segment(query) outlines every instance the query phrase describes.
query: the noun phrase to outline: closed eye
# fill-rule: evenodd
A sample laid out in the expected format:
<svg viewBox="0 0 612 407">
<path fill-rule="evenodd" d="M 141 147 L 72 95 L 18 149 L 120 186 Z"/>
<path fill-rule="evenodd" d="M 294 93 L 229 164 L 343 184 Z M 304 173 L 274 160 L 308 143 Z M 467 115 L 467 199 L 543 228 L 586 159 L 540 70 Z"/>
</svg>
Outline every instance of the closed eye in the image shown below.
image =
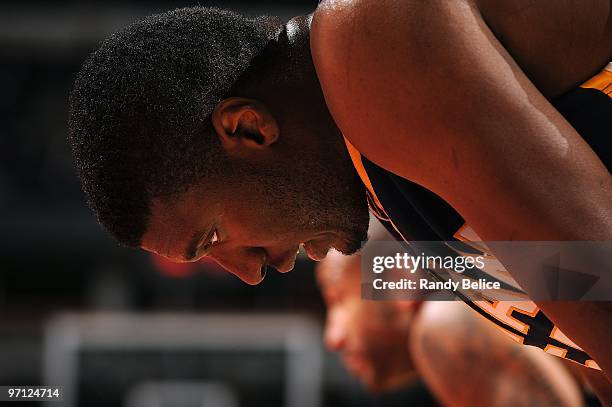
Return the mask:
<svg viewBox="0 0 612 407">
<path fill-rule="evenodd" d="M 216 230 L 214 230 L 211 236 L 206 243 L 201 246 L 200 250 L 201 252 L 205 252 L 215 245 L 215 244 L 219 242 L 219 240 L 218 235 Z"/>
</svg>

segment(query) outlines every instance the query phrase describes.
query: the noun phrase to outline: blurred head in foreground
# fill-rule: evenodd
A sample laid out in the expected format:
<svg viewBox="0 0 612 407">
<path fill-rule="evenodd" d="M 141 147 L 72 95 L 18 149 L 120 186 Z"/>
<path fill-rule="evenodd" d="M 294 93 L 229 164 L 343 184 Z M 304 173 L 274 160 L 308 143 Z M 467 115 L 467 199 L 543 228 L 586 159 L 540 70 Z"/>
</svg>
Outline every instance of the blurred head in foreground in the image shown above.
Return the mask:
<svg viewBox="0 0 612 407">
<path fill-rule="evenodd" d="M 327 319 L 325 327 L 325 343 L 329 349 L 340 353 L 348 370 L 360 379 L 366 388 L 373 393 L 403 391 L 417 388 L 425 384 L 428 392 L 443 405 L 457 406 L 474 405 L 552 405 L 581 406 L 579 389 L 575 381 L 559 361 L 537 349 L 518 345 L 483 318 L 472 313 L 465 304 L 457 301 L 435 301 L 432 293 L 414 292 L 410 297 L 424 300 L 407 300 L 375 301 L 362 299 L 362 289 L 371 289 L 367 276 L 362 275 L 362 255 L 345 256 L 333 251 L 317 266 L 316 275 L 327 309 Z M 392 239 L 379 222 L 373 222 L 370 228 L 370 246 L 364 253 L 373 250 L 386 250 L 386 246 L 373 243 Z M 421 271 L 417 271 L 412 278 L 421 278 Z M 474 386 L 474 377 L 478 377 L 479 386 Z M 391 294 L 390 299 L 402 298 Z"/>
<path fill-rule="evenodd" d="M 361 286 L 360 255 L 344 256 L 337 252 L 330 252 L 325 260 L 317 265 L 317 279 L 327 307 L 327 318 L 325 328 L 325 343 L 329 349 L 340 353 L 347 368 L 351 373 L 357 376 L 368 390 L 372 392 L 390 391 L 401 387 L 416 379 L 408 344 L 413 317 L 422 303 L 414 301 L 370 301 L 361 299 Z"/>
</svg>

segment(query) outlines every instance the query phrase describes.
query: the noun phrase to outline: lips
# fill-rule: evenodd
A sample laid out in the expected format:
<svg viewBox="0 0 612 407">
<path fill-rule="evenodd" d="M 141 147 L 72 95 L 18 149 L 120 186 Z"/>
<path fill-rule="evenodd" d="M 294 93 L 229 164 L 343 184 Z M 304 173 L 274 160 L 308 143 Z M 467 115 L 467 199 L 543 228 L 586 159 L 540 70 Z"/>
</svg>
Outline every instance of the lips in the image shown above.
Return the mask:
<svg viewBox="0 0 612 407">
<path fill-rule="evenodd" d="M 303 247 L 307 254 L 310 259 L 316 261 L 320 261 L 324 259 L 329 251 L 332 247 L 335 239 L 335 236 L 331 234 L 325 234 L 313 239 L 312 239 L 303 243 Z"/>
</svg>

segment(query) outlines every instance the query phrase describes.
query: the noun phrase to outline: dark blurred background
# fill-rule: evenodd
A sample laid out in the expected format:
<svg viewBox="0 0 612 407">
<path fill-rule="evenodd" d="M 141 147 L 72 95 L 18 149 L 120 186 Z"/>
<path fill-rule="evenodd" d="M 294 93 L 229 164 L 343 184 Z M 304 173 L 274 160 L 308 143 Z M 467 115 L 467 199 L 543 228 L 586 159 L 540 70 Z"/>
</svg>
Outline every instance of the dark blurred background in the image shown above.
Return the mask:
<svg viewBox="0 0 612 407">
<path fill-rule="evenodd" d="M 231 8 L 248 15 L 271 14 L 286 18 L 314 10 L 317 1 L 215 2 L 130 1 L 118 2 L 42 2 L 2 1 L 0 9 L 0 385 L 65 385 L 68 406 L 185 406 L 189 405 L 234 406 L 306 406 L 383 405 L 382 401 L 369 399 L 354 379 L 347 375 L 336 357 L 323 351 L 321 340 L 324 310 L 313 276 L 313 264 L 301 257 L 294 272 L 286 274 L 270 273 L 259 287 L 249 287 L 209 262 L 192 266 L 174 267 L 141 252 L 120 248 L 100 229 L 86 207 L 66 142 L 67 101 L 72 79 L 85 58 L 103 38 L 139 17 L 183 6 L 214 5 Z"/>
</svg>

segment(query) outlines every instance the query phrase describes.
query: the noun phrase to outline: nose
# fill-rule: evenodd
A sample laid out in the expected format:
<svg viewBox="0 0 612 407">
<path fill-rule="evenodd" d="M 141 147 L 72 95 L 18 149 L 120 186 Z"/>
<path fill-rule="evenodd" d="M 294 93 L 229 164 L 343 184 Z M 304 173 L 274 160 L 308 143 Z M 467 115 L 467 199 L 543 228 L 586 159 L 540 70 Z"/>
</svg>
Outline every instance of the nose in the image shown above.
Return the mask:
<svg viewBox="0 0 612 407">
<path fill-rule="evenodd" d="M 324 335 L 324 341 L 326 346 L 330 351 L 337 352 L 343 350 L 346 344 L 346 330 L 343 322 L 341 316 L 334 312 L 329 312 L 327 318 L 325 326 Z"/>
<path fill-rule="evenodd" d="M 244 282 L 250 285 L 257 285 L 264 279 L 266 271 L 266 255 L 265 250 L 258 248 L 250 248 L 242 250 L 234 250 L 230 252 L 226 252 L 222 250 L 211 250 L 209 256 L 225 269 L 236 276 Z"/>
</svg>

